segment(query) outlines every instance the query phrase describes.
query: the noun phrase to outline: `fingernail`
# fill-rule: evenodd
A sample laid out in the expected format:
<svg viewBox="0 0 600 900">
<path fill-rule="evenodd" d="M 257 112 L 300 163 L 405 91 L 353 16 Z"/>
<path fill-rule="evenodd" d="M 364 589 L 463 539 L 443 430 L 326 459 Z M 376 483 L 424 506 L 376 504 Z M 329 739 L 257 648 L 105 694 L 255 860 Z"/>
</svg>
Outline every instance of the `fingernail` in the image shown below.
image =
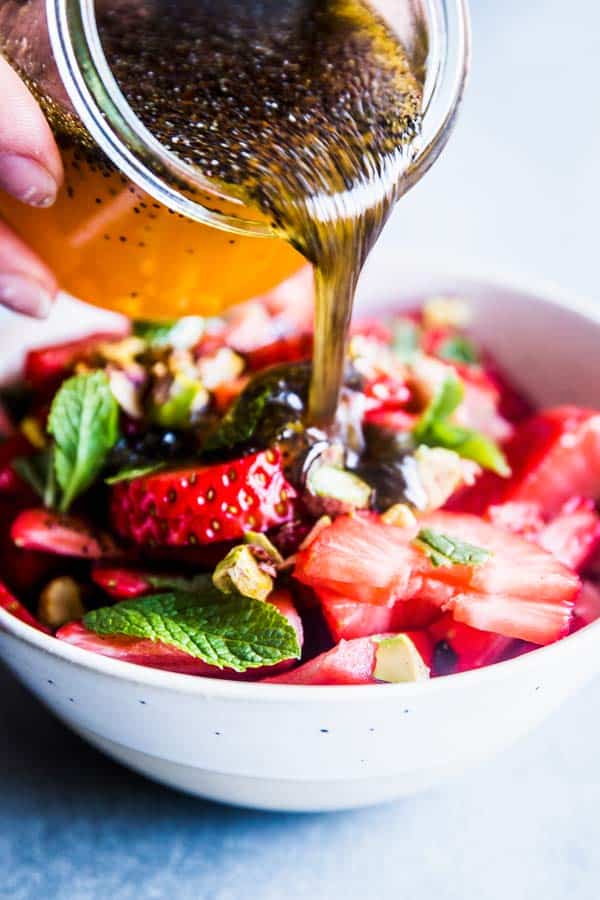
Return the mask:
<svg viewBox="0 0 600 900">
<path fill-rule="evenodd" d="M 38 282 L 20 274 L 0 274 L 0 303 L 5 305 L 17 312 L 41 318 L 45 318 L 51 310 L 53 299 L 52 294 Z"/>
<path fill-rule="evenodd" d="M 44 166 L 29 157 L 6 153 L 0 153 L 0 187 L 19 200 L 30 205 L 43 208 L 51 205 L 55 201 L 57 190 L 57 184 L 54 178 Z"/>
</svg>

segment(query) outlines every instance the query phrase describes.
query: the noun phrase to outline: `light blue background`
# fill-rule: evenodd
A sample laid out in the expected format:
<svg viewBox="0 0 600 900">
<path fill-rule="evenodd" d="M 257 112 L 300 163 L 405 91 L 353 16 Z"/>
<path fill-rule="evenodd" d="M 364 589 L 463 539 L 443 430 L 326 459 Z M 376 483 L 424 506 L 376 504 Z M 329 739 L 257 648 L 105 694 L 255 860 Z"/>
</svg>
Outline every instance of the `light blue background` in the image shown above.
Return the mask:
<svg viewBox="0 0 600 900">
<path fill-rule="evenodd" d="M 55 722 L 5 674 L 0 672 L 0 896 L 16 900 L 144 900 L 171 897 L 181 900 L 298 900 L 302 898 L 406 898 L 410 900 L 591 900 L 600 896 L 600 682 L 593 684 L 536 733 L 496 761 L 438 791 L 382 808 L 355 813 L 301 816 L 268 815 L 219 807 L 173 794 L 126 772 L 89 749 Z M 598 295 L 600 176 L 599 78 L 600 10 L 594 0 L 565 4 L 552 0 L 474 0 L 475 54 L 471 86 L 458 129 L 442 161 L 402 204 L 377 253 L 431 251 L 432 259 L 470 260 L 558 281 L 585 294 Z"/>
</svg>

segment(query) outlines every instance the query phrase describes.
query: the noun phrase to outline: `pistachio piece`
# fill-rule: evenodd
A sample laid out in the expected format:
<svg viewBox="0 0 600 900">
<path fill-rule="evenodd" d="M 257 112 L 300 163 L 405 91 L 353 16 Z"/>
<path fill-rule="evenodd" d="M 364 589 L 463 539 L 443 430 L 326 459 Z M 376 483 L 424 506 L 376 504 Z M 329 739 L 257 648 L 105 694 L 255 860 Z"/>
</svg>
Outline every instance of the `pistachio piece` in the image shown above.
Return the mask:
<svg viewBox="0 0 600 900">
<path fill-rule="evenodd" d="M 460 487 L 464 485 L 472 485 L 481 470 L 477 464 L 461 457 L 454 451 L 439 447 L 430 447 L 421 444 L 415 452 L 414 457 L 416 461 L 420 479 L 427 497 L 426 512 L 441 508 L 453 493 Z"/>
<path fill-rule="evenodd" d="M 213 390 L 224 383 L 235 381 L 244 371 L 245 363 L 242 357 L 230 348 L 222 347 L 213 355 L 200 358 L 196 364 L 200 377 L 205 386 L 209 390 Z"/>
<path fill-rule="evenodd" d="M 81 587 L 71 576 L 61 576 L 50 581 L 42 591 L 38 603 L 38 619 L 51 628 L 56 629 L 72 621 L 81 619 L 86 611 L 82 599 Z"/>
<path fill-rule="evenodd" d="M 261 601 L 266 599 L 273 589 L 273 579 L 261 569 L 249 545 L 240 545 L 233 548 L 215 568 L 212 578 L 214 586 L 225 594 L 238 592 L 244 596 Z"/>
<path fill-rule="evenodd" d="M 244 535 L 244 541 L 252 547 L 257 548 L 264 552 L 268 557 L 270 561 L 277 565 L 283 564 L 283 558 L 278 550 L 265 534 L 259 532 L 247 531 Z"/>
<path fill-rule="evenodd" d="M 381 516 L 382 521 L 388 524 L 403 528 L 408 528 L 417 525 L 417 520 L 413 512 L 408 505 L 401 503 L 397 503 L 387 509 Z"/>
<path fill-rule="evenodd" d="M 430 676 L 430 672 L 413 642 L 406 634 L 399 634 L 388 637 L 374 637 L 373 640 L 377 642 L 376 661 L 374 672 L 374 679 L 389 683 L 401 683 L 427 680 Z"/>
<path fill-rule="evenodd" d="M 30 416 L 26 416 L 20 423 L 20 429 L 22 433 L 32 446 L 39 450 L 44 450 L 47 444 L 45 435 L 38 420 Z"/>
<path fill-rule="evenodd" d="M 370 507 L 373 490 L 369 484 L 357 475 L 340 467 L 317 461 L 309 470 L 306 483 L 309 495 L 308 500 L 308 505 L 311 511 L 317 512 L 338 514 L 358 509 L 365 509 Z"/>
</svg>

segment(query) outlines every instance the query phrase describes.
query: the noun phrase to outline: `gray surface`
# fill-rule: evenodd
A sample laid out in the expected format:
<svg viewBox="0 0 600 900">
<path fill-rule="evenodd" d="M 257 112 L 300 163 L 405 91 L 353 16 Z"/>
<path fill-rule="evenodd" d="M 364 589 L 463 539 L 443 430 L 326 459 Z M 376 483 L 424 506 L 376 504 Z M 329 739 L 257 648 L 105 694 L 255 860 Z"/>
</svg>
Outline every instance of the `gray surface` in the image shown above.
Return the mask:
<svg viewBox="0 0 600 900">
<path fill-rule="evenodd" d="M 515 750 L 442 790 L 377 810 L 322 816 L 280 816 L 225 809 L 169 793 L 119 769 L 71 736 L 0 672 L 0 896 L 13 899 L 120 900 L 173 897 L 189 900 L 408 897 L 412 900 L 521 900 L 527 898 L 591 900 L 599 895 L 600 859 L 598 832 L 600 733 L 600 697 L 598 681 Z M 475 57 L 471 87 L 458 129 L 441 163 L 399 208 L 378 254 L 431 250 L 432 258 L 469 259 L 556 280 L 587 294 L 597 294 L 597 211 L 600 206 L 598 49 L 600 11 L 592 0 L 570 4 L 574 21 L 564 21 L 565 6 L 553 0 L 492 2 L 474 1 Z"/>
</svg>

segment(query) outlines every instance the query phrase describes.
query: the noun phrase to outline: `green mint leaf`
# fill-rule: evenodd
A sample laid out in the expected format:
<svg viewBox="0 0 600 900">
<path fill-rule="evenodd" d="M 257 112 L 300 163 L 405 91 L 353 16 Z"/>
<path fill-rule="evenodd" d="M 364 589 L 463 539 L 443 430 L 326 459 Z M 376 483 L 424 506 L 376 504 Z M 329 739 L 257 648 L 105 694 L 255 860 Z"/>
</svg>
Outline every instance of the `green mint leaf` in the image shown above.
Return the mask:
<svg viewBox="0 0 600 900">
<path fill-rule="evenodd" d="M 292 424 L 300 420 L 305 409 L 310 375 L 310 365 L 301 364 L 276 366 L 259 373 L 254 377 L 227 412 L 208 439 L 203 449 L 208 453 L 240 446 L 252 439 L 259 439 L 260 444 L 266 446 L 272 442 L 272 438 L 283 425 Z"/>
<path fill-rule="evenodd" d="M 55 440 L 54 457 L 56 477 L 62 492 L 60 511 L 66 511 L 77 497 L 91 486 L 104 464 L 109 452 L 117 441 L 119 408 L 110 388 L 108 377 L 104 372 L 97 371 L 92 373 L 75 376 L 65 381 L 53 400 L 48 423 L 48 430 Z"/>
<path fill-rule="evenodd" d="M 439 357 L 448 361 L 461 364 L 474 365 L 479 363 L 480 359 L 478 351 L 475 345 L 469 339 L 462 335 L 455 335 L 444 340 L 438 349 L 437 354 Z"/>
<path fill-rule="evenodd" d="M 286 659 L 299 658 L 300 648 L 296 632 L 284 616 L 271 604 L 234 595 L 225 596 L 215 588 L 206 588 L 202 593 L 172 592 L 119 603 L 90 612 L 82 619 L 85 627 L 101 635 L 123 635 L 160 642 L 178 649 L 219 668 L 227 667 L 239 672 L 254 668 L 273 665 Z"/>
<path fill-rule="evenodd" d="M 405 318 L 400 318 L 393 321 L 393 340 L 392 349 L 397 358 L 402 362 L 409 363 L 413 361 L 420 348 L 420 329 L 416 323 L 409 319 Z"/>
<path fill-rule="evenodd" d="M 133 323 L 133 331 L 134 335 L 143 339 L 151 348 L 175 347 L 179 349 L 188 349 L 194 346 L 205 332 L 207 322 L 203 317 L 195 316 L 188 316 L 175 321 L 167 322 L 144 321 L 138 320 Z"/>
<path fill-rule="evenodd" d="M 483 434 L 474 430 L 464 428 L 447 421 L 463 400 L 464 389 L 461 381 L 452 374 L 443 383 L 430 403 L 417 422 L 413 430 L 413 436 L 418 443 L 433 447 L 440 447 L 454 451 L 463 458 L 472 460 L 484 468 L 489 469 L 504 477 L 510 476 L 510 468 L 502 451 L 495 442 Z"/>
<path fill-rule="evenodd" d="M 462 401 L 464 394 L 464 388 L 462 382 L 455 375 L 449 375 L 442 384 L 427 407 L 418 420 L 413 430 L 414 438 L 423 443 L 428 443 L 425 439 L 433 426 L 444 421 L 455 411 Z"/>
<path fill-rule="evenodd" d="M 176 322 L 160 322 L 140 320 L 135 320 L 132 325 L 133 335 L 144 340 L 149 344 L 153 346 L 168 346 L 171 332 Z"/>
<path fill-rule="evenodd" d="M 498 445 L 492 440 L 482 433 L 474 430 L 462 428 L 446 422 L 437 423 L 422 442 L 432 446 L 438 446 L 452 450 L 463 458 L 472 460 L 483 468 L 488 469 L 503 477 L 510 476 L 511 470 L 504 454 Z"/>
<path fill-rule="evenodd" d="M 129 481 L 162 470 L 167 465 L 164 463 L 157 463 L 155 464 L 149 464 L 145 466 L 141 466 L 122 469 L 115 474 L 105 479 L 105 484 L 112 485 L 125 481 Z"/>
<path fill-rule="evenodd" d="M 416 546 L 426 554 L 435 567 L 448 567 L 456 565 L 476 566 L 484 563 L 493 555 L 488 550 L 462 541 L 449 535 L 426 528 L 420 530 L 414 542 Z"/>
</svg>

